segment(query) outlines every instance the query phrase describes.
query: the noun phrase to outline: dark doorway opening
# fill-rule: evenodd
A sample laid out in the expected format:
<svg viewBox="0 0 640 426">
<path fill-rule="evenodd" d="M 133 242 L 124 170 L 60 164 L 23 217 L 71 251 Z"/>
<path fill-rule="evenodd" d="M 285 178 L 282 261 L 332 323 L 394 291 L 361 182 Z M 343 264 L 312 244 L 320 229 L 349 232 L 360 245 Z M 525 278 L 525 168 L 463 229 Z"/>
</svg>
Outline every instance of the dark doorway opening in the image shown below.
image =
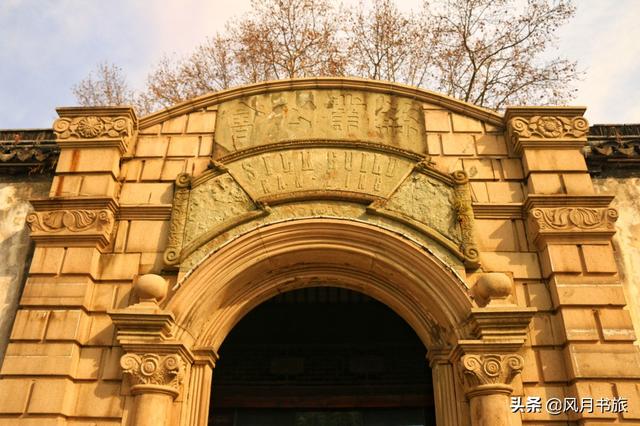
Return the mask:
<svg viewBox="0 0 640 426">
<path fill-rule="evenodd" d="M 243 318 L 230 333 L 220 349 L 220 358 L 214 371 L 209 424 L 217 426 L 419 426 L 435 425 L 432 383 L 424 346 L 406 322 L 385 305 L 360 293 L 333 287 L 314 287 L 281 294 L 257 307 Z"/>
</svg>

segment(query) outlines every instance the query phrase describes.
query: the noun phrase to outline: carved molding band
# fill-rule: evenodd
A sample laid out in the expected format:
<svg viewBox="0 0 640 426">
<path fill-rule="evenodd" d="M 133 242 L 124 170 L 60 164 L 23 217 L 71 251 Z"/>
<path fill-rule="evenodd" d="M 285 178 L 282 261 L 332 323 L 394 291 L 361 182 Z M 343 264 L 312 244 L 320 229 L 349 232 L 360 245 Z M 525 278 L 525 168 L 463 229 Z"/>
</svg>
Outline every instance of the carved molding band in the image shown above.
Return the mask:
<svg viewBox="0 0 640 426">
<path fill-rule="evenodd" d="M 502 355 L 494 354 L 471 354 L 462 356 L 460 363 L 460 368 L 467 393 L 472 393 L 490 385 L 496 385 L 509 386 L 515 377 L 522 371 L 524 364 L 524 360 L 522 356 L 515 354 Z"/>
<path fill-rule="evenodd" d="M 536 220 L 538 227 L 541 231 L 548 230 L 584 230 L 588 231 L 597 230 L 613 230 L 618 216 L 617 210 L 613 208 L 596 208 L 574 207 L 562 207 L 558 208 L 533 208 L 530 215 Z"/>
<path fill-rule="evenodd" d="M 521 138 L 545 138 L 549 139 L 568 138 L 585 138 L 589 128 L 587 120 L 582 117 L 544 116 L 533 116 L 528 118 L 522 117 L 515 117 L 511 119 L 510 124 L 513 132 Z"/>
<path fill-rule="evenodd" d="M 123 369 L 124 373 L 130 376 L 132 385 L 136 386 L 145 385 L 151 385 L 167 387 L 177 393 L 184 376 L 185 364 L 184 360 L 178 354 L 160 355 L 151 353 L 147 354 L 141 354 L 129 353 L 122 356 L 120 360 L 120 364 Z"/>
<path fill-rule="evenodd" d="M 533 238 L 538 244 L 555 239 L 578 238 L 602 238 L 609 239 L 615 232 L 615 223 L 618 217 L 617 209 L 611 208 L 577 207 L 537 208 L 529 210 L 529 228 Z"/>
<path fill-rule="evenodd" d="M 61 244 L 72 240 L 74 245 L 92 245 L 97 244 L 104 247 L 107 243 L 115 222 L 113 210 L 107 209 L 96 210 L 76 209 L 66 209 L 64 210 L 40 211 L 30 213 L 26 219 L 31 231 L 31 235 L 34 240 L 43 243 Z"/>
<path fill-rule="evenodd" d="M 540 114 L 528 115 L 529 111 L 507 111 L 509 138 L 513 144 L 517 152 L 521 153 L 524 148 L 535 148 L 572 149 L 583 148 L 586 144 L 586 138 L 589 128 L 587 120 L 580 115 L 584 110 L 558 108 L 559 109 Z"/>
<path fill-rule="evenodd" d="M 53 128 L 58 139 L 67 139 L 71 138 L 88 139 L 103 137 L 111 138 L 128 137 L 132 135 L 133 131 L 133 125 L 132 120 L 127 117 L 108 117 L 86 116 L 71 118 L 64 117 L 55 121 Z"/>
</svg>

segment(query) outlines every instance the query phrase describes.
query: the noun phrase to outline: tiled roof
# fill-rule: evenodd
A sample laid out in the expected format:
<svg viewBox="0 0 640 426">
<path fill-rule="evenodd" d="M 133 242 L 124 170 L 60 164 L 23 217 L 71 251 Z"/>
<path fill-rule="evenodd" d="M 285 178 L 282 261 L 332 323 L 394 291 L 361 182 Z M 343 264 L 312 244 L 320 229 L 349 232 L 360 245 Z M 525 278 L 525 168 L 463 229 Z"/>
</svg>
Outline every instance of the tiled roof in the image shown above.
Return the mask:
<svg viewBox="0 0 640 426">
<path fill-rule="evenodd" d="M 20 129 L 16 130 L 0 130 L 0 174 L 40 174 L 53 172 L 60 151 L 55 141 L 55 137 L 52 129 Z"/>
<path fill-rule="evenodd" d="M 636 171 L 640 170 L 640 124 L 623 124 L 621 125 L 594 125 L 590 127 L 588 138 L 588 145 L 585 149 L 585 154 L 590 172 L 596 174 L 605 170 L 610 171 L 621 171 L 625 170 L 630 171 Z"/>
</svg>

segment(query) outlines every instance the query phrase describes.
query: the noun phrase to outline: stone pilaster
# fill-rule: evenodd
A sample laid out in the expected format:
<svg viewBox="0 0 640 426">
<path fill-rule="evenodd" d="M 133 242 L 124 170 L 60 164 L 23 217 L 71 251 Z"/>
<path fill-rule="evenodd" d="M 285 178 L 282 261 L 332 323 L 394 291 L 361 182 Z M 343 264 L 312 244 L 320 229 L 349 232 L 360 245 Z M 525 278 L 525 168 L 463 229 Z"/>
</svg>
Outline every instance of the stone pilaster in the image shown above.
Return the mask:
<svg viewBox="0 0 640 426">
<path fill-rule="evenodd" d="M 587 122 L 582 116 L 584 108 L 550 108 L 516 108 L 507 110 L 505 117 L 507 130 L 515 151 L 522 156 L 527 181 L 528 193 L 524 203 L 528 237 L 538 251 L 543 277 L 546 281 L 555 311 L 552 319 L 558 326 L 560 348 L 536 348 L 536 342 L 532 340 L 534 353 L 544 351 L 545 359 L 564 359 L 566 364 L 566 379 L 573 384 L 560 390 L 568 397 L 612 398 L 610 379 L 616 378 L 616 386 L 622 386 L 640 378 L 640 357 L 632 342 L 635 337 L 625 332 L 625 298 L 619 278 L 611 239 L 615 231 L 614 224 L 618 216 L 617 211 L 609 206 L 614 196 L 595 194 L 582 149 L 586 144 Z M 588 418 L 611 418 L 611 413 L 578 413 L 570 415 L 569 420 Z M 537 387 L 524 388 L 525 396 L 540 396 Z M 524 418 L 534 420 L 544 419 L 524 413 Z"/>
<path fill-rule="evenodd" d="M 434 395 L 434 401 L 436 409 L 436 424 L 444 426 L 455 426 L 460 424 L 459 416 L 460 412 L 459 406 L 460 402 L 459 395 L 456 394 L 456 388 L 454 368 L 449 358 L 450 349 L 436 350 L 429 350 L 427 355 L 432 372 Z"/>
<path fill-rule="evenodd" d="M 469 402 L 469 413 L 472 426 L 512 426 L 519 425 L 521 421 L 510 412 L 510 398 L 514 390 L 514 380 L 521 372 L 526 364 L 520 352 L 525 342 L 528 328 L 536 309 L 514 305 L 512 298 L 513 282 L 508 275 L 500 273 L 486 273 L 481 275 L 471 290 L 472 295 L 480 307 L 472 308 L 468 322 L 470 333 L 476 339 L 460 340 L 452 353 L 451 358 L 456 364 L 458 377 L 463 386 L 465 395 Z"/>
<path fill-rule="evenodd" d="M 117 339 L 125 352 L 119 361 L 125 375 L 129 378 L 130 392 L 134 399 L 133 426 L 159 426 L 168 425 L 174 400 L 182 395 L 184 386 L 183 382 L 195 359 L 194 355 L 184 343 L 173 340 L 174 318 L 172 314 L 160 309 L 158 302 L 166 296 L 168 285 L 164 278 L 149 273 L 138 278 L 133 285 L 140 302 L 123 309 L 108 311 L 117 330 Z"/>
<path fill-rule="evenodd" d="M 134 109 L 119 107 L 58 108 L 59 119 L 53 125 L 57 144 L 61 150 L 48 199 L 31 200 L 35 211 L 28 216 L 27 221 L 31 229 L 31 236 L 39 246 L 88 247 L 105 248 L 109 243 L 115 226 L 118 207 L 120 164 L 123 157 L 127 152 L 137 127 L 137 120 Z"/>
</svg>

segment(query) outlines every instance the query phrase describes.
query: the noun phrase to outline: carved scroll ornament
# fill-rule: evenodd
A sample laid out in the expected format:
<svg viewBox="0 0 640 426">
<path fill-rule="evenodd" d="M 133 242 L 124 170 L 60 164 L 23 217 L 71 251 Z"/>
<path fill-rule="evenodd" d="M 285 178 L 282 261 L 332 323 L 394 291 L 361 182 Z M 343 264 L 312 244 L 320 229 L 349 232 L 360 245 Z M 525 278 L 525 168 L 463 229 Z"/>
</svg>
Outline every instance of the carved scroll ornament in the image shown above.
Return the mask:
<svg viewBox="0 0 640 426">
<path fill-rule="evenodd" d="M 110 209 L 64 209 L 60 210 L 49 210 L 32 212 L 25 218 L 30 228 L 32 238 L 42 244 L 55 245 L 68 245 L 71 240 L 74 245 L 105 247 L 108 243 L 115 223 L 114 212 Z"/>
<path fill-rule="evenodd" d="M 83 116 L 81 117 L 75 117 L 71 118 L 65 117 L 56 120 L 53 127 L 58 139 L 67 139 L 71 138 L 90 139 L 102 137 L 115 138 L 125 138 L 131 136 L 133 132 L 133 123 L 131 119 L 127 117 L 113 117 Z"/>
<path fill-rule="evenodd" d="M 462 240 L 460 247 L 467 265 L 473 267 L 479 267 L 479 251 L 474 238 L 474 216 L 472 206 L 472 199 L 470 189 L 468 183 L 469 179 L 466 173 L 462 171 L 457 171 L 451 174 L 455 184 L 454 197 L 452 206 L 456 213 L 458 222 L 461 230 Z"/>
<path fill-rule="evenodd" d="M 515 354 L 502 355 L 494 354 L 471 354 L 462 356 L 460 363 L 460 368 L 467 392 L 472 392 L 482 386 L 493 385 L 509 385 L 512 381 L 522 370 L 524 366 L 524 361 L 522 356 Z"/>
<path fill-rule="evenodd" d="M 52 232 L 54 233 L 63 231 L 80 232 L 93 229 L 97 231 L 101 231 L 113 224 L 114 219 L 111 210 L 59 210 L 44 212 L 35 212 L 28 215 L 26 220 L 30 227 L 32 232 Z"/>
<path fill-rule="evenodd" d="M 544 231 L 549 230 L 563 231 L 568 230 L 613 230 L 618 216 L 617 210 L 613 208 L 597 208 L 575 207 L 561 207 L 559 208 L 535 208 L 531 210 L 531 215 L 540 230 Z"/>
<path fill-rule="evenodd" d="M 512 130 L 520 138 L 544 138 L 548 139 L 567 138 L 582 138 L 586 136 L 589 128 L 587 120 L 582 117 L 544 116 L 533 116 L 528 118 L 522 117 L 515 117 L 511 119 L 510 124 Z"/>
<path fill-rule="evenodd" d="M 134 386 L 138 385 L 151 385 L 167 387 L 177 392 L 179 387 L 182 382 L 186 365 L 183 359 L 177 354 L 161 355 L 151 353 L 149 354 L 141 354 L 129 353 L 122 356 L 120 360 L 120 364 L 125 374 L 129 375 Z"/>
</svg>

